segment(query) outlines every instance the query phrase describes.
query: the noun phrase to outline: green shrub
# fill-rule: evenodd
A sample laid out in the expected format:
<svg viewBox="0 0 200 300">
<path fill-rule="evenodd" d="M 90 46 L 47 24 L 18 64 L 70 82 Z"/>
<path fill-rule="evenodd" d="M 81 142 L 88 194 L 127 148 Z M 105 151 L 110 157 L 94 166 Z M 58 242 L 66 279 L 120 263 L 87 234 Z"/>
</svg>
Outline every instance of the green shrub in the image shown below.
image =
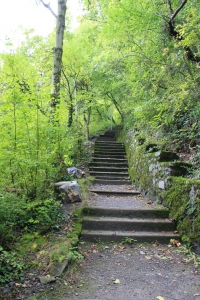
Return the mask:
<svg viewBox="0 0 200 300">
<path fill-rule="evenodd" d="M 23 280 L 23 270 L 25 267 L 23 263 L 19 261 L 19 260 L 17 257 L 15 252 L 11 252 L 5 251 L 0 245 L 0 284 L 3 284 L 10 281 L 11 280 L 15 279 L 15 278 Z"/>
<path fill-rule="evenodd" d="M 15 232 L 20 232 L 20 230 L 24 230 L 32 232 L 38 231 L 42 233 L 55 229 L 59 226 L 58 224 L 65 216 L 61 214 L 60 207 L 61 209 L 61 204 L 53 199 L 37 200 L 28 200 L 21 198 L 15 194 L 9 193 L 5 193 L 0 196 L 0 243 L 6 250 L 15 238 Z"/>
<path fill-rule="evenodd" d="M 53 229 L 57 228 L 58 224 L 58 222 L 64 218 L 60 211 L 61 204 L 53 199 L 48 199 L 44 200 L 37 200 L 26 203 L 23 208 L 23 215 L 18 215 L 17 221 L 16 223 L 22 228 L 24 228 L 30 231 L 36 231 L 43 232 L 43 233 Z"/>
</svg>

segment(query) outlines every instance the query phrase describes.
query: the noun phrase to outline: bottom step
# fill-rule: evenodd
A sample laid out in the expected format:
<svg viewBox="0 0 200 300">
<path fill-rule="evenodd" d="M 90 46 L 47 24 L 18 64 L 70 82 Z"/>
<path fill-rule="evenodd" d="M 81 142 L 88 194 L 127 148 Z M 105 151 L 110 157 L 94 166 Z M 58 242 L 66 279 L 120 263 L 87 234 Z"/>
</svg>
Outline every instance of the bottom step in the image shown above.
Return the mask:
<svg viewBox="0 0 200 300">
<path fill-rule="evenodd" d="M 158 242 L 162 244 L 166 244 L 170 242 L 170 239 L 174 239 L 179 240 L 180 236 L 179 235 L 174 233 L 175 232 L 143 232 L 121 231 L 107 231 L 101 230 L 103 231 L 95 230 L 94 231 L 88 230 L 83 230 L 82 233 L 82 239 L 86 241 L 93 242 L 100 242 L 98 241 L 107 242 L 120 242 L 125 239 L 126 239 L 133 242 L 147 242 L 149 243 Z"/>
</svg>

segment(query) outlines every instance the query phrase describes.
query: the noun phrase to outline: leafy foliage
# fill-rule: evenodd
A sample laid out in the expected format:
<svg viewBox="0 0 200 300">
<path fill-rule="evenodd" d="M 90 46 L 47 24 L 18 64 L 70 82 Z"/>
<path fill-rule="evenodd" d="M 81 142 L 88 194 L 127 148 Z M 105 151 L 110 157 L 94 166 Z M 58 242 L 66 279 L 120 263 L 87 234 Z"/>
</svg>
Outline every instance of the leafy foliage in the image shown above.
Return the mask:
<svg viewBox="0 0 200 300">
<path fill-rule="evenodd" d="M 12 279 L 19 278 L 23 279 L 23 270 L 25 267 L 23 263 L 19 261 L 16 257 L 16 253 L 14 252 L 9 252 L 5 251 L 0 245 L 0 284 L 3 284 L 10 281 Z"/>
</svg>

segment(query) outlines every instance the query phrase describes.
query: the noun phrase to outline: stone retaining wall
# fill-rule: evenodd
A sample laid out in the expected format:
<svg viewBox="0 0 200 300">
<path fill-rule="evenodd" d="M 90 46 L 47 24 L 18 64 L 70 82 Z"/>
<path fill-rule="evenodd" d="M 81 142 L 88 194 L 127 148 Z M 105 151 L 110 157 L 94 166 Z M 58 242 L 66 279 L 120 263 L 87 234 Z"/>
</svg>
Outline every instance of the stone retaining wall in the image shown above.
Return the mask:
<svg viewBox="0 0 200 300">
<path fill-rule="evenodd" d="M 128 132 L 124 132 L 119 135 L 119 139 L 123 141 L 125 145 L 129 164 L 129 174 L 135 188 L 139 189 L 144 196 L 149 198 L 170 208 L 171 213 L 171 217 L 177 221 L 177 228 L 181 235 L 183 241 L 193 246 L 196 252 L 200 253 L 200 180 L 195 180 L 188 178 L 193 165 L 179 161 L 179 157 L 176 153 L 160 150 L 160 147 L 154 143 L 148 143 L 143 139 L 140 138 L 134 130 Z"/>
</svg>

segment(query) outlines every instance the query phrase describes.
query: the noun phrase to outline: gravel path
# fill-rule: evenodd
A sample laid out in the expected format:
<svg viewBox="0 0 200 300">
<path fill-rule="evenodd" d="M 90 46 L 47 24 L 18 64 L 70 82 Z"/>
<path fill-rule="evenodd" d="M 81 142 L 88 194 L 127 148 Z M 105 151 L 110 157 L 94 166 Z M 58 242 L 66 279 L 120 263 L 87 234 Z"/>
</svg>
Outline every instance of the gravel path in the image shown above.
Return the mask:
<svg viewBox="0 0 200 300">
<path fill-rule="evenodd" d="M 134 188 L 130 185 L 107 185 L 97 184 L 93 184 L 92 189 L 96 189 L 104 191 L 104 190 L 117 191 L 134 191 Z"/>
<path fill-rule="evenodd" d="M 95 193 L 90 196 L 90 197 L 88 201 L 86 201 L 87 205 L 90 206 L 94 207 L 111 208 L 123 208 L 132 209 L 130 208 L 139 209 L 151 209 L 160 208 L 162 207 L 150 201 L 148 205 L 147 202 L 149 201 L 145 201 L 139 196 L 112 196 L 96 195 Z"/>
<path fill-rule="evenodd" d="M 94 192 L 90 192 L 90 196 L 86 202 L 88 206 L 96 207 L 113 208 L 121 208 L 132 209 L 130 208 L 139 209 L 153 209 L 158 208 L 156 209 L 161 209 L 164 207 L 161 205 L 159 205 L 154 202 L 148 200 L 143 198 L 141 195 L 116 195 L 118 194 L 112 195 L 104 195 L 98 194 Z M 126 192 L 134 191 L 134 190 L 131 186 L 127 185 L 100 185 L 94 184 L 92 187 L 93 190 L 107 191 Z"/>
<path fill-rule="evenodd" d="M 166 246 L 145 244 L 144 245 L 96 244 L 84 244 L 79 248 L 85 258 L 82 262 L 78 271 L 73 279 L 73 285 L 69 279 L 69 273 L 65 274 L 61 281 L 56 284 L 54 292 L 50 291 L 52 296 L 48 297 L 48 293 L 36 299 L 41 299 L 48 300 L 53 299 L 66 300 L 64 299 L 72 300 L 77 299 L 81 300 L 85 299 L 124 300 L 132 299 L 139 300 L 187 300 L 200 299 L 200 271 L 188 257 L 177 251 L 178 249 Z M 69 291 L 71 286 L 71 292 Z"/>
</svg>

